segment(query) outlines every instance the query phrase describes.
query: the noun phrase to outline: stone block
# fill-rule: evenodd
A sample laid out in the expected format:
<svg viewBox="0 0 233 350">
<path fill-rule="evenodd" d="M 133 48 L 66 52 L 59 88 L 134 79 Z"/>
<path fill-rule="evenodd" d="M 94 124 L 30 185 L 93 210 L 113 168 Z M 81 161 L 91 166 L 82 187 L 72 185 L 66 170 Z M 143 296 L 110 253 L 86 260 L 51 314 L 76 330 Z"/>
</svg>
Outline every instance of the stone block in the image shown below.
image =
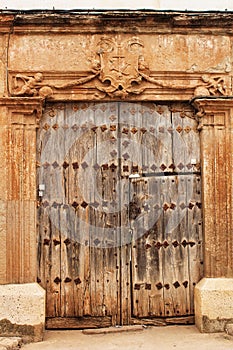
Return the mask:
<svg viewBox="0 0 233 350">
<path fill-rule="evenodd" d="M 45 325 L 45 290 L 35 283 L 28 283 L 26 284 L 18 284 L 0 285 L 0 335 L 3 337 L 9 337 L 11 336 L 22 337 L 24 342 L 41 341 L 43 337 L 43 333 Z"/>
<path fill-rule="evenodd" d="M 195 322 L 198 329 L 202 332 L 210 333 L 217 332 L 222 332 L 225 330 L 228 323 L 233 323 L 233 278 L 204 278 L 196 285 L 194 294 L 195 310 Z"/>
<path fill-rule="evenodd" d="M 8 338 L 4 337 L 0 337 L 0 350 L 1 350 L 1 346 L 4 349 L 15 350 L 20 348 L 22 344 L 22 339 L 18 337 L 12 337 Z"/>
</svg>

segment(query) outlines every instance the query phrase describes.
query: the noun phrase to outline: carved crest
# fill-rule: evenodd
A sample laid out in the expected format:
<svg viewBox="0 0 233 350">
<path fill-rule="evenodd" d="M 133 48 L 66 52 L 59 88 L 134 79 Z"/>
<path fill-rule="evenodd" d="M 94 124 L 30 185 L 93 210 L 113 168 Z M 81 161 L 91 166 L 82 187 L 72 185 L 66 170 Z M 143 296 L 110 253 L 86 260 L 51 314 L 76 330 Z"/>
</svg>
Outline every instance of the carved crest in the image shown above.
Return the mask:
<svg viewBox="0 0 233 350">
<path fill-rule="evenodd" d="M 130 93 L 139 93 L 142 91 L 139 85 L 142 81 L 142 77 L 139 72 L 139 70 L 146 70 L 149 74 L 149 70 L 143 55 L 143 42 L 134 36 L 132 39 L 121 42 L 114 42 L 112 39 L 102 38 L 98 45 L 99 49 L 97 52 L 99 59 L 100 70 L 99 81 L 96 85 L 96 88 L 110 95 L 123 97 L 128 95 Z"/>
</svg>

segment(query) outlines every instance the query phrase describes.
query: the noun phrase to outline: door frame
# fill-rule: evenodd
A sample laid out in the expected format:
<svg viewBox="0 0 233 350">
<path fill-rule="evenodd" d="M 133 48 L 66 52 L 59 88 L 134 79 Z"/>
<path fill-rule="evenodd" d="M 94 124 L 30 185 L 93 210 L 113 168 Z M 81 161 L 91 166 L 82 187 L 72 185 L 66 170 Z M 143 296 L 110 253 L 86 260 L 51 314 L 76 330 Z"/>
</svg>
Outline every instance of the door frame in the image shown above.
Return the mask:
<svg viewBox="0 0 233 350">
<path fill-rule="evenodd" d="M 6 210 L 7 217 L 11 219 L 13 211 L 15 216 L 22 219 L 24 226 L 19 226 L 10 219 L 11 225 L 3 226 L 2 243 L 7 239 L 10 255 L 6 249 L 2 251 L 2 257 L 7 264 L 7 275 L 6 271 L 6 264 L 2 266 L 2 276 L 4 283 L 28 283 L 36 280 L 37 262 L 36 238 L 37 234 L 35 211 L 37 200 L 36 167 L 36 132 L 42 113 L 44 101 L 39 98 L 4 98 L 0 99 L 0 106 L 7 128 L 3 130 L 3 137 L 10 137 L 11 142 L 4 151 L 10 163 L 4 165 L 8 175 L 3 177 L 2 186 L 7 189 Z M 232 207 L 231 192 L 228 185 L 231 179 L 232 153 L 228 152 L 229 146 L 233 144 L 233 138 L 231 130 L 233 129 L 233 98 L 196 98 L 192 103 L 197 111 L 201 140 L 202 191 L 204 242 L 204 278 L 231 277 L 231 244 L 226 243 L 232 241 L 230 212 Z M 18 155 L 22 153 L 22 144 L 25 145 L 24 157 L 19 161 Z M 201 306 L 201 299 L 195 299 L 196 310 Z M 8 187 L 11 182 L 16 180 L 15 187 Z M 16 181 L 21 178 L 25 179 L 22 184 Z M 228 245 L 223 250 L 223 242 Z M 9 257 L 14 255 L 14 261 Z M 6 136 L 6 129 L 9 135 Z"/>
</svg>

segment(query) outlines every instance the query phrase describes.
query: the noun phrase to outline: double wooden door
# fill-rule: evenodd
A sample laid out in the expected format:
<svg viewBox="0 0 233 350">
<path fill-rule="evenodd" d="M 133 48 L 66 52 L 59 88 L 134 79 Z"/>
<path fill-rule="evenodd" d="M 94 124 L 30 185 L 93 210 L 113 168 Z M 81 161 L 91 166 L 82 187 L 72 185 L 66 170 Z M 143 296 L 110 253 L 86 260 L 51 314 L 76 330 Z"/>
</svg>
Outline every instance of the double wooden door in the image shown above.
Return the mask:
<svg viewBox="0 0 233 350">
<path fill-rule="evenodd" d="M 193 290 L 202 275 L 201 187 L 200 174 L 199 137 L 193 112 L 188 105 L 158 105 L 150 103 L 107 102 L 109 103 L 59 103 L 47 104 L 41 122 L 37 137 L 38 171 L 38 281 L 47 291 L 47 326 L 58 328 L 94 327 L 118 324 L 129 324 L 139 319 L 158 319 L 179 318 L 194 314 Z"/>
</svg>

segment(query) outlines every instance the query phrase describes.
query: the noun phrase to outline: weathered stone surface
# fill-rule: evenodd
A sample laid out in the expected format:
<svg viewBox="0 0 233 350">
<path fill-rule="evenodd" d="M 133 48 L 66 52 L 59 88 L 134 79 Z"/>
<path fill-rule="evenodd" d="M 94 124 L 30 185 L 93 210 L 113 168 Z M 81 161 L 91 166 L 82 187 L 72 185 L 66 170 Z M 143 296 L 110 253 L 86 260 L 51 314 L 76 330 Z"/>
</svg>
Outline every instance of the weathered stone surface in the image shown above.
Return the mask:
<svg viewBox="0 0 233 350">
<path fill-rule="evenodd" d="M 5 35 L 0 35 L 0 76 L 3 77 L 5 76 L 5 70 L 7 63 L 7 53 L 8 39 L 8 35 L 4 34 Z M 6 80 L 1 78 L 0 81 L 0 96 L 4 95 L 6 92 Z M 0 31 L 1 33 L 1 29 Z"/>
<path fill-rule="evenodd" d="M 223 332 L 227 324 L 233 322 L 233 306 L 232 302 L 233 296 L 233 278 L 203 278 L 197 285 L 195 288 L 195 321 L 196 325 L 201 332 Z"/>
<path fill-rule="evenodd" d="M 36 156 L 36 134 L 37 122 L 40 115 L 41 103 L 41 99 L 27 98 L 0 98 L 0 121 L 1 127 L 0 136 L 0 175 L 1 179 L 0 190 L 0 241 L 1 249 L 0 260 L 1 264 L 0 279 L 0 283 L 21 283 L 34 282 L 36 279 L 36 219 L 35 215 L 36 205 L 36 176 L 35 172 Z"/>
<path fill-rule="evenodd" d="M 228 323 L 225 327 L 225 331 L 228 335 L 233 336 L 233 323 Z"/>
<path fill-rule="evenodd" d="M 15 350 L 19 349 L 22 343 L 22 339 L 19 337 L 7 337 L 9 338 L 4 337 L 0 337 L 0 350 L 2 346 L 4 350 L 6 349 L 9 350 Z"/>
<path fill-rule="evenodd" d="M 217 37 L 209 35 L 173 35 L 169 34 L 163 35 L 155 34 L 151 41 L 151 34 L 145 35 L 141 29 L 142 34 L 138 33 L 139 40 L 142 40 L 151 71 L 160 71 L 183 72 L 187 71 L 192 73 L 199 72 L 219 73 L 231 70 L 230 55 L 230 39 L 226 36 L 221 36 Z M 23 36 L 15 36 L 11 38 L 9 68 L 13 71 L 50 71 L 73 72 L 90 70 L 91 66 L 91 55 L 95 55 L 98 48 L 98 44 L 102 38 L 102 34 L 80 34 L 74 35 L 72 32 L 66 35 L 57 34 L 56 36 L 50 34 Z M 131 39 L 133 35 L 125 34 L 118 34 L 118 38 L 113 34 L 109 34 L 108 38 L 120 43 L 126 39 Z"/>
<path fill-rule="evenodd" d="M 5 337 L 14 335 L 17 336 L 22 336 L 25 341 L 38 341 L 42 339 L 45 320 L 45 292 L 38 284 L 32 283 L 30 284 L 4 285 L 0 285 L 0 302 L 1 306 L 0 311 L 0 334 Z"/>
<path fill-rule="evenodd" d="M 51 14 L 17 15 L 14 22 L 14 34 L 11 35 L 9 43 L 9 57 L 8 64 L 10 93 L 15 96 L 39 96 L 60 99 L 90 100 L 108 98 L 138 100 L 144 100 L 165 99 L 188 100 L 194 95 L 225 95 L 229 93 L 231 88 L 231 40 L 227 33 L 218 34 L 218 25 L 224 26 L 224 18 L 220 19 L 217 15 L 193 16 L 166 13 L 162 14 L 149 12 L 123 13 L 115 11 L 96 15 L 87 15 L 78 13 L 69 15 Z M 208 32 L 204 18 L 213 26 L 214 36 Z M 121 83 L 130 72 L 132 78 L 127 86 Z M 124 70 L 116 82 L 114 76 L 119 68 Z M 33 82 L 36 75 L 41 74 L 42 80 Z M 115 89 L 106 88 L 108 80 Z M 19 81 L 20 76 L 25 78 L 24 83 Z M 29 30 L 31 35 L 26 35 Z"/>
<path fill-rule="evenodd" d="M 1 251 L 0 258 L 0 267 L 1 265 L 0 274 L 0 282 L 5 281 L 7 272 L 7 266 L 6 257 L 7 253 L 6 249 L 7 241 L 6 233 L 7 221 L 6 216 L 7 206 L 7 202 L 5 201 L 0 200 L 0 253 Z M 2 181 L 3 183 L 6 181 Z M 1 169 L 0 171 L 1 173 Z M 0 186 L 1 188 L 1 184 Z"/>
<path fill-rule="evenodd" d="M 199 113 L 201 113 L 199 126 L 201 142 L 202 162 L 201 166 L 202 172 L 202 182 L 204 237 L 205 241 L 204 246 L 204 276 L 212 278 L 233 277 L 233 262 L 232 258 L 233 250 L 233 244 L 232 227 L 233 223 L 232 214 L 233 202 L 232 189 L 233 177 L 232 172 L 233 156 L 231 151 L 233 142 L 232 135 L 233 120 L 232 116 L 233 112 L 233 98 L 230 97 L 216 99 L 204 98 L 195 100 L 195 106 L 199 109 Z"/>
</svg>

